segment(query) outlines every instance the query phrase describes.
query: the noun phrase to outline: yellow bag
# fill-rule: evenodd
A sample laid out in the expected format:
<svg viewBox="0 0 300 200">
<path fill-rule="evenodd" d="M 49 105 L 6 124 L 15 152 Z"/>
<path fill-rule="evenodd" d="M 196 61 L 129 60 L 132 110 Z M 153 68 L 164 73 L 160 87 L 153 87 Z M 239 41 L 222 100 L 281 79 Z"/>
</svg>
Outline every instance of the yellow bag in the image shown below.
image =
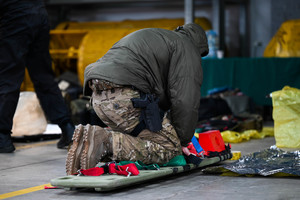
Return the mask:
<svg viewBox="0 0 300 200">
<path fill-rule="evenodd" d="M 296 88 L 288 87 L 290 86 L 286 86 L 280 91 L 276 91 L 272 93 L 273 112 L 274 126 L 274 131 L 276 143 L 276 147 L 296 148 L 300 148 L 300 90 Z"/>
<path fill-rule="evenodd" d="M 296 19 L 294 20 L 289 20 L 283 23 L 277 32 L 271 40 L 267 46 L 264 52 L 264 57 L 299 57 L 300 55 L 300 19 Z"/>
<path fill-rule="evenodd" d="M 229 130 L 221 132 L 222 137 L 225 143 L 238 143 L 252 139 L 260 139 L 271 136 L 274 136 L 274 131 L 272 127 L 263 127 L 262 131 L 260 132 L 259 132 L 256 130 L 248 130 L 241 132 L 237 132 Z"/>
</svg>

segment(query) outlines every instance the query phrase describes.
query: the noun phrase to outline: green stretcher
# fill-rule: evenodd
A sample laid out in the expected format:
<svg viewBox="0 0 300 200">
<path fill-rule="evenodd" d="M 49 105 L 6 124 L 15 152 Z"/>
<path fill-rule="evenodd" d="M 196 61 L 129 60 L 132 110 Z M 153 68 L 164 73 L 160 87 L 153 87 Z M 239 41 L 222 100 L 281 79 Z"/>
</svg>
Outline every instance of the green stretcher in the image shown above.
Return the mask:
<svg viewBox="0 0 300 200">
<path fill-rule="evenodd" d="M 100 176 L 77 176 L 71 175 L 53 179 L 51 181 L 51 185 L 66 189 L 67 190 L 72 190 L 86 188 L 94 188 L 97 192 L 105 191 L 109 191 L 114 190 L 118 188 L 125 187 L 133 185 L 155 179 L 179 173 L 190 171 L 194 169 L 206 167 L 206 166 L 215 164 L 220 162 L 231 158 L 233 154 L 229 153 L 228 155 L 224 155 L 217 157 L 209 158 L 205 158 L 199 165 L 189 164 L 182 166 L 162 167 L 158 170 L 140 170 L 140 174 L 136 176 L 129 176 L 129 177 L 112 174 L 104 174 Z"/>
</svg>

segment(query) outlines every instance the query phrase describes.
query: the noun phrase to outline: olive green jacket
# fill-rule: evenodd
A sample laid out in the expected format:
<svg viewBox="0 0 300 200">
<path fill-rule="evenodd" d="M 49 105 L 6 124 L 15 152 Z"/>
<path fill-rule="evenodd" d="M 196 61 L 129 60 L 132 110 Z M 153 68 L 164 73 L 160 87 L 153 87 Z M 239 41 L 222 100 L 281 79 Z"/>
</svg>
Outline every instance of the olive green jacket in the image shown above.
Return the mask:
<svg viewBox="0 0 300 200">
<path fill-rule="evenodd" d="M 173 31 L 156 28 L 149 28 L 136 31 L 126 36 L 116 43 L 113 46 L 104 56 L 94 63 L 87 66 L 84 75 L 84 95 L 91 95 L 91 90 L 88 85 L 88 81 L 92 79 L 100 79 L 109 81 L 116 84 L 133 86 L 146 93 L 156 94 L 159 98 L 159 106 L 164 110 L 170 110 L 171 121 L 183 146 L 187 146 L 193 136 L 198 118 L 198 110 L 200 102 L 200 91 L 203 77 L 201 63 L 201 56 L 207 55 L 208 51 L 208 46 L 205 31 L 198 25 L 193 23 L 179 27 Z"/>
</svg>

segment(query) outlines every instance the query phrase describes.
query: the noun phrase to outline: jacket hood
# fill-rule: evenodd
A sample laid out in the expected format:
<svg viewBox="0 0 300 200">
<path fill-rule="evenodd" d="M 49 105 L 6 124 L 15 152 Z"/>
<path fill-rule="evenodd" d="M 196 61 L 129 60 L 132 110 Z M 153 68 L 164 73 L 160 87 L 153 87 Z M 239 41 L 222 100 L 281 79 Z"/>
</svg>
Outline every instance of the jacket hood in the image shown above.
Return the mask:
<svg viewBox="0 0 300 200">
<path fill-rule="evenodd" d="M 206 34 L 203 28 L 197 24 L 193 23 L 189 23 L 182 26 L 179 26 L 175 31 L 186 35 L 191 39 L 196 46 L 200 48 L 200 52 L 202 57 L 206 56 L 209 52 L 208 44 Z"/>
</svg>

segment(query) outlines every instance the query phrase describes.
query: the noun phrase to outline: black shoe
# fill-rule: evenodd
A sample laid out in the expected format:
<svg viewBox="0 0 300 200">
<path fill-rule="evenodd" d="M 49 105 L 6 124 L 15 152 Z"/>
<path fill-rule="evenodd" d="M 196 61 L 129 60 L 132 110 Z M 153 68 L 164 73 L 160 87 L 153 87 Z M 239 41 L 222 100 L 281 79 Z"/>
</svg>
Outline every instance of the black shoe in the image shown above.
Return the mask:
<svg viewBox="0 0 300 200">
<path fill-rule="evenodd" d="M 65 124 L 60 126 L 60 127 L 62 131 L 62 135 L 58 143 L 57 144 L 57 148 L 62 149 L 67 149 L 70 144 L 72 143 L 72 139 L 75 128 L 73 124 L 72 123 L 69 123 Z"/>
<path fill-rule="evenodd" d="M 10 134 L 6 134 L 0 133 L 0 153 L 11 153 L 15 151 L 15 148 L 12 142 L 11 136 Z"/>
</svg>

